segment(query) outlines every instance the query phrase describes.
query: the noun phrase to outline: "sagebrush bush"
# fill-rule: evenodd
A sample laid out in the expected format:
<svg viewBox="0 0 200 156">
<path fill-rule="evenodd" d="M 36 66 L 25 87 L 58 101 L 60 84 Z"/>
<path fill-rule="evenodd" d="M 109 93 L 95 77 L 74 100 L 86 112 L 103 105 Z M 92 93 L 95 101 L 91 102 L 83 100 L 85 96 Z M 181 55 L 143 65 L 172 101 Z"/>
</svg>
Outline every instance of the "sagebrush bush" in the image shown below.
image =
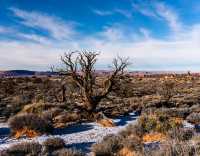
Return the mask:
<svg viewBox="0 0 200 156">
<path fill-rule="evenodd" d="M 126 137 L 128 137 L 132 135 L 140 137 L 142 137 L 145 132 L 143 126 L 142 128 L 142 124 L 138 122 L 137 124 L 131 124 L 126 127 L 126 129 L 122 130 L 119 134 L 125 138 Z"/>
<path fill-rule="evenodd" d="M 174 128 L 168 131 L 168 136 L 172 139 L 180 141 L 187 141 L 191 139 L 194 135 L 194 133 L 195 133 L 193 129 L 176 128 Z"/>
<path fill-rule="evenodd" d="M 64 148 L 65 147 L 65 143 L 63 139 L 56 137 L 52 137 L 54 138 L 48 138 L 48 139 L 44 141 L 42 145 L 45 147 L 45 151 L 54 151 L 58 149 Z"/>
<path fill-rule="evenodd" d="M 143 113 L 144 114 L 145 114 L 149 115 L 153 113 L 154 114 L 159 115 L 157 116 L 161 115 L 164 115 L 170 117 L 186 118 L 189 114 L 190 113 L 190 109 L 188 108 L 165 108 L 161 107 L 163 108 L 144 108 Z"/>
<path fill-rule="evenodd" d="M 49 103 L 44 103 L 44 102 L 43 100 L 39 100 L 41 101 L 37 102 L 24 106 L 24 107 L 21 111 L 21 113 L 29 113 L 40 114 L 47 110 L 48 110 L 55 107 L 55 104 Z"/>
<path fill-rule="evenodd" d="M 200 136 L 198 135 L 196 135 L 191 139 L 194 144 L 195 150 L 197 155 L 200 155 Z"/>
<path fill-rule="evenodd" d="M 58 150 L 52 153 L 52 156 L 85 156 L 81 151 L 74 149 L 61 149 L 59 150 Z"/>
<path fill-rule="evenodd" d="M 141 125 L 142 128 L 145 133 L 155 132 L 166 133 L 171 129 L 174 128 L 178 127 L 182 127 L 183 126 L 181 121 L 177 121 L 176 118 L 171 118 L 165 115 L 152 115 L 146 116 L 148 115 L 144 115 L 140 117 L 138 121 L 138 124 Z"/>
<path fill-rule="evenodd" d="M 42 112 L 41 116 L 45 119 L 50 121 L 53 122 L 53 119 L 62 112 L 63 112 L 63 109 L 59 108 L 52 108 L 48 110 Z"/>
<path fill-rule="evenodd" d="M 122 145 L 122 138 L 119 136 L 113 135 L 109 135 L 105 137 L 104 137 L 102 141 L 102 142 L 94 144 L 91 149 L 92 151 L 93 152 L 94 152 L 96 156 L 112 156 L 116 154 L 123 146 Z"/>
<path fill-rule="evenodd" d="M 156 150 L 152 151 L 149 154 L 148 152 L 148 156 L 196 156 L 196 152 L 195 147 L 187 142 L 173 141 L 170 141 L 166 142 L 160 145 L 160 148 Z"/>
<path fill-rule="evenodd" d="M 133 137 L 126 138 L 125 137 L 122 141 L 123 148 L 126 148 L 132 151 L 136 151 L 142 153 L 143 151 L 143 145 L 142 141 L 139 137 L 135 136 L 131 136 Z"/>
<path fill-rule="evenodd" d="M 199 124 L 200 122 L 200 113 L 192 113 L 188 116 L 187 116 L 186 120 L 191 123 L 195 124 Z"/>
<path fill-rule="evenodd" d="M 41 134 L 47 133 L 51 133 L 53 129 L 52 124 L 47 120 L 37 115 L 33 114 L 20 114 L 22 115 L 17 115 L 9 119 L 9 125 L 13 134 L 16 134 L 17 131 L 23 131 L 25 129 L 32 130 Z"/>
<path fill-rule="evenodd" d="M 33 156 L 38 156 L 42 150 L 42 146 L 39 143 L 35 142 L 24 142 L 20 143 L 13 145 L 6 150 L 0 154 L 2 156 L 28 156 L 26 155 Z"/>
</svg>

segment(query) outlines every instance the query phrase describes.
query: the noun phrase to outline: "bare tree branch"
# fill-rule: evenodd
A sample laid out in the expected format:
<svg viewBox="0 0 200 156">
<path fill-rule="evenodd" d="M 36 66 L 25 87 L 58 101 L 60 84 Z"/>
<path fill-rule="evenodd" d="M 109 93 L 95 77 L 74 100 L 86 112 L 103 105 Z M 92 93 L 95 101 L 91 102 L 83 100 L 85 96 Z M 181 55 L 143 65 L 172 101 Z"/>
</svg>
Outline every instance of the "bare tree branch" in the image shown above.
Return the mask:
<svg viewBox="0 0 200 156">
<path fill-rule="evenodd" d="M 115 78 L 118 76 L 123 74 L 125 68 L 129 65 L 128 58 L 124 58 L 118 57 L 113 60 L 113 72 L 105 82 L 105 87 L 102 93 L 98 95 L 97 96 L 94 92 L 94 85 L 96 85 L 96 79 L 95 70 L 94 66 L 97 60 L 97 56 L 100 54 L 96 52 L 86 51 L 75 51 L 77 52 L 73 52 L 65 53 L 61 58 L 61 60 L 65 66 L 65 67 L 62 71 L 67 73 L 71 75 L 76 84 L 81 88 L 83 95 L 83 100 L 88 111 L 94 111 L 99 102 L 104 98 L 112 91 L 114 83 Z"/>
</svg>

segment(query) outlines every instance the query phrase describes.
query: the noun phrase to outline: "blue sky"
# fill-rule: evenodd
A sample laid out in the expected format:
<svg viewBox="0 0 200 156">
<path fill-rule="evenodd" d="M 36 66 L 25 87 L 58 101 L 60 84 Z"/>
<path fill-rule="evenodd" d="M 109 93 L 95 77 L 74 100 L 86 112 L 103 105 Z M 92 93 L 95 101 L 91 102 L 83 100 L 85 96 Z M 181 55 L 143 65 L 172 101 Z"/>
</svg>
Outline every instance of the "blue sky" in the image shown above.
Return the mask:
<svg viewBox="0 0 200 156">
<path fill-rule="evenodd" d="M 24 0 L 0 0 L 0 70 L 18 69 L 41 70 L 48 70 L 50 65 L 59 63 L 60 56 L 65 52 L 72 50 L 89 50 L 101 52 L 97 66 L 100 69 L 107 68 L 111 62 L 112 58 L 118 55 L 130 57 L 132 64 L 130 70 L 185 70 L 200 71 L 200 1 L 196 0 L 116 0 Z"/>
</svg>

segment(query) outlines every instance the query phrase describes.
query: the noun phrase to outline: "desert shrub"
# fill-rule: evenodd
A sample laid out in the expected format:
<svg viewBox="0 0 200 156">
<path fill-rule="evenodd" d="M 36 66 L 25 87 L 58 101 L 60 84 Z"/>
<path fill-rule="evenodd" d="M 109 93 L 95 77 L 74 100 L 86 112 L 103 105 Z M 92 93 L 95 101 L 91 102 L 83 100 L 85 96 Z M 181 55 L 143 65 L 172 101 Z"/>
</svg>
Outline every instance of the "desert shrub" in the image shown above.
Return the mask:
<svg viewBox="0 0 200 156">
<path fill-rule="evenodd" d="M 145 116 L 141 116 L 139 119 L 138 124 L 140 124 L 144 131 L 145 132 L 149 132 L 156 128 L 157 124 L 157 122 L 156 118 L 152 116 L 150 117 Z"/>
<path fill-rule="evenodd" d="M 148 115 L 144 115 L 140 117 L 138 121 L 138 126 L 139 124 L 141 128 L 139 129 L 143 130 L 144 133 L 157 132 L 166 134 L 164 133 L 167 133 L 170 129 L 175 128 L 182 127 L 183 125 L 182 126 L 182 121 L 180 121 L 175 118 L 171 118 L 165 115 L 152 115 L 146 116 Z"/>
<path fill-rule="evenodd" d="M 122 140 L 123 139 L 119 136 L 113 135 L 109 135 L 105 137 L 104 137 L 102 142 L 94 144 L 92 147 L 92 152 L 94 152 L 96 156 L 113 156 L 115 154 L 123 147 L 121 142 Z"/>
<path fill-rule="evenodd" d="M 39 101 L 39 102 L 31 104 L 24 106 L 24 107 L 21 112 L 22 113 L 29 113 L 40 114 L 44 111 L 48 110 L 54 107 L 55 107 L 55 105 L 50 103 L 44 103 L 43 101 Z"/>
<path fill-rule="evenodd" d="M 124 148 L 126 148 L 132 151 L 136 151 L 142 153 L 143 151 L 143 145 L 142 141 L 139 137 L 135 136 L 131 136 L 133 137 L 126 138 L 122 140 L 123 149 Z"/>
<path fill-rule="evenodd" d="M 43 82 L 42 79 L 43 78 L 37 77 L 33 77 L 33 78 L 32 82 L 38 84 Z"/>
<path fill-rule="evenodd" d="M 190 110 L 190 112 L 196 112 L 196 113 L 200 112 L 200 105 L 199 104 L 195 104 L 193 105 L 189 108 Z"/>
<path fill-rule="evenodd" d="M 194 130 L 190 129 L 176 128 L 171 129 L 168 133 L 168 136 L 172 139 L 173 139 L 180 141 L 186 141 L 191 139 L 194 135 Z"/>
<path fill-rule="evenodd" d="M 62 149 L 58 150 L 52 153 L 52 156 L 84 156 L 84 155 L 81 151 L 74 149 Z"/>
<path fill-rule="evenodd" d="M 160 115 L 164 115 L 170 117 L 185 118 L 191 113 L 189 112 L 191 112 L 189 108 L 166 108 L 162 107 L 162 108 L 151 107 L 149 108 L 145 108 L 142 110 L 142 114 L 145 115 L 150 115 L 154 114 L 158 116 Z"/>
<path fill-rule="evenodd" d="M 197 155 L 200 155 L 200 136 L 198 135 L 196 135 L 191 139 L 194 144 L 195 150 Z"/>
<path fill-rule="evenodd" d="M 173 125 L 172 124 L 167 116 L 144 116 L 140 117 L 138 122 L 140 123 L 143 128 L 146 134 L 147 133 L 148 133 L 153 131 L 165 133 L 167 131 L 171 128 L 172 128 Z"/>
<path fill-rule="evenodd" d="M 169 142 L 165 142 L 165 143 L 160 145 L 160 149 L 155 150 L 148 154 L 148 156 L 194 156 L 196 152 L 195 149 L 196 148 L 187 142 L 171 141 L 167 141 Z"/>
<path fill-rule="evenodd" d="M 189 122 L 195 124 L 199 124 L 200 122 L 200 113 L 192 113 L 185 119 Z"/>
<path fill-rule="evenodd" d="M 50 122 L 41 117 L 38 116 L 34 114 L 20 114 L 22 115 L 17 115 L 9 119 L 9 125 L 13 134 L 16 134 L 16 132 L 21 131 L 25 129 L 32 130 L 41 134 L 48 133 L 52 132 L 53 128 Z"/>
<path fill-rule="evenodd" d="M 8 149 L 3 152 L 2 155 L 3 156 L 28 156 L 26 155 L 34 156 L 38 156 L 42 149 L 42 147 L 39 143 L 35 142 L 23 142 L 21 143 L 20 143 L 13 145 Z"/>
<path fill-rule="evenodd" d="M 62 112 L 63 112 L 63 109 L 59 108 L 54 108 L 47 110 L 43 112 L 42 113 L 41 115 L 43 118 L 52 122 L 53 119 Z"/>
<path fill-rule="evenodd" d="M 143 138 L 145 134 L 155 134 L 157 137 L 157 133 L 158 134 L 163 137 L 171 130 L 175 128 L 183 128 L 182 121 L 181 121 L 175 118 L 169 118 L 168 116 L 160 115 L 161 116 L 152 115 L 146 116 L 148 115 L 144 115 L 139 118 L 137 123 L 127 126 L 127 128 L 119 133 L 120 136 L 124 138 L 131 138 L 132 136 L 136 136 L 141 139 L 142 138 Z M 184 137 L 186 137 L 185 135 Z"/>
<path fill-rule="evenodd" d="M 55 137 L 56 138 L 48 138 L 48 139 L 44 141 L 42 145 L 45 147 L 45 151 L 54 151 L 58 149 L 64 148 L 65 147 L 65 143 L 63 139 Z"/>
<path fill-rule="evenodd" d="M 190 111 L 189 108 L 162 108 L 160 109 L 156 109 L 154 113 L 158 115 L 165 115 L 169 117 L 172 117 L 185 118 L 189 115 Z"/>
<path fill-rule="evenodd" d="M 137 124 L 131 124 L 127 126 L 125 130 L 122 130 L 119 134 L 125 138 L 126 137 L 128 137 L 132 135 L 140 137 L 142 137 L 145 132 L 143 126 L 142 128 L 142 124 L 138 122 Z"/>
<path fill-rule="evenodd" d="M 166 103 L 169 103 L 172 97 L 177 94 L 176 84 L 175 81 L 171 80 L 169 80 L 165 79 L 162 83 L 160 87 L 158 89 L 159 94 L 163 96 L 163 100 L 164 99 Z"/>
<path fill-rule="evenodd" d="M 62 113 L 54 118 L 55 120 L 55 122 L 64 123 L 73 122 L 81 120 L 80 119 L 80 115 L 77 113 L 76 112 L 72 113 L 66 112 L 62 112 Z"/>
</svg>

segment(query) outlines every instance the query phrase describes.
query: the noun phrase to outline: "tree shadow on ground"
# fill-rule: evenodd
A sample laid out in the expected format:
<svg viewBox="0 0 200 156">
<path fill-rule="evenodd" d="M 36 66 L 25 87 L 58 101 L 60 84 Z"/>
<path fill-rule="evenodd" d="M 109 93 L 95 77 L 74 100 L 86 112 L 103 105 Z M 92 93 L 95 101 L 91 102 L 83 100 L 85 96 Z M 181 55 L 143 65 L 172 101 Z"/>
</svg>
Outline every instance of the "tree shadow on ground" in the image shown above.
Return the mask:
<svg viewBox="0 0 200 156">
<path fill-rule="evenodd" d="M 0 127 L 0 144 L 6 143 L 5 142 L 9 136 L 10 134 L 10 129 L 6 127 L 2 127 L 1 129 Z"/>
<path fill-rule="evenodd" d="M 93 125 L 89 124 L 85 124 L 87 123 L 83 124 L 74 125 L 64 128 L 56 128 L 53 133 L 55 135 L 59 135 L 68 134 L 77 133 L 90 130 L 93 129 Z"/>
<path fill-rule="evenodd" d="M 131 122 L 132 122 L 138 118 L 138 114 L 136 113 L 130 113 L 129 115 L 125 116 L 120 116 L 117 118 L 116 119 L 120 121 L 116 122 L 115 121 L 116 126 L 123 126 Z"/>
<path fill-rule="evenodd" d="M 0 138 L 7 136 L 10 134 L 10 128 L 6 127 L 1 127 L 0 130 Z"/>
</svg>

